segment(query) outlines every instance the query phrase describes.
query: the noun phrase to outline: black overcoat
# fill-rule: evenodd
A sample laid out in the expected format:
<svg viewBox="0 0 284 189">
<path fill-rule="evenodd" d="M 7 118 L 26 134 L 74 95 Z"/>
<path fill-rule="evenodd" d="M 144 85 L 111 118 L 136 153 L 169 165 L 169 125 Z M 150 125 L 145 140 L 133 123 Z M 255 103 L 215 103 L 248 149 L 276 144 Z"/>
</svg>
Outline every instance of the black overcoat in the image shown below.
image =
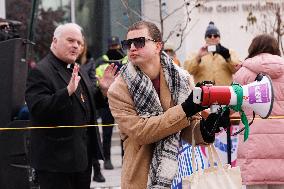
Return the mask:
<svg viewBox="0 0 284 189">
<path fill-rule="evenodd" d="M 80 69 L 81 82 L 85 83 L 89 100 L 90 107 L 93 112 L 89 121 L 86 120 L 87 111 L 85 107 L 80 94 L 78 90 L 69 97 L 67 88 L 71 75 L 68 71 L 63 62 L 50 52 L 44 59 L 39 62 L 35 68 L 30 71 L 27 80 L 27 86 L 25 95 L 30 114 L 31 121 L 33 126 L 72 126 L 90 124 L 95 124 L 95 108 L 96 92 L 86 73 Z M 94 157 L 99 159 L 103 158 L 99 132 L 97 127 L 89 128 L 73 128 L 39 129 L 33 129 L 31 132 L 31 164 L 35 169 L 42 170 L 60 172 L 72 172 L 83 171 L 87 168 L 89 157 Z M 92 148 L 87 148 L 88 144 Z"/>
</svg>

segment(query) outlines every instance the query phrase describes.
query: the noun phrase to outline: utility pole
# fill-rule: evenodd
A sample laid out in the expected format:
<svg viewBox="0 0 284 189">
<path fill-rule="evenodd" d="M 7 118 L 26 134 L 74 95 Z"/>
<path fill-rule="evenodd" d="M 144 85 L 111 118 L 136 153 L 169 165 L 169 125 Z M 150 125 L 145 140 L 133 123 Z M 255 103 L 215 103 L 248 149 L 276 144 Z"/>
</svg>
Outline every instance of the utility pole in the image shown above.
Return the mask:
<svg viewBox="0 0 284 189">
<path fill-rule="evenodd" d="M 0 0 L 0 18 L 1 18 L 5 19 L 6 17 L 6 11 L 5 0 Z"/>
<path fill-rule="evenodd" d="M 71 0 L 71 21 L 72 23 L 76 23 L 75 14 L 75 0 Z"/>
</svg>

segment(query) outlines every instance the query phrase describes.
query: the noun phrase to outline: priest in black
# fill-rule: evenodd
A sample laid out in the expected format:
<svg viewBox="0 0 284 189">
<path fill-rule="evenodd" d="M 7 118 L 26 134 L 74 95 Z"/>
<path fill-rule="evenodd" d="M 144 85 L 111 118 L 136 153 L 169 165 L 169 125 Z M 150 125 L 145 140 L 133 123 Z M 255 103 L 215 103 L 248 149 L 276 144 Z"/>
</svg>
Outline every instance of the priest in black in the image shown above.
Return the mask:
<svg viewBox="0 0 284 189">
<path fill-rule="evenodd" d="M 84 43 L 81 26 L 73 23 L 69 23 L 59 26 L 55 29 L 50 51 L 47 56 L 40 61 L 35 68 L 30 71 L 27 81 L 26 96 L 26 101 L 30 112 L 30 116 L 33 126 L 43 126 L 47 127 L 64 126 L 75 126 L 92 125 L 96 124 L 95 115 L 95 108 L 97 108 L 100 96 L 95 89 L 88 76 L 75 62 L 83 49 Z M 31 165 L 37 172 L 41 189 L 90 189 L 92 159 L 103 159 L 102 148 L 98 128 L 96 127 L 66 127 L 64 128 L 34 129 L 31 133 Z M 100 89 L 104 95 L 115 76 L 106 78 L 100 80 Z M 108 73 L 115 73 L 116 66 L 112 65 L 108 68 Z"/>
</svg>

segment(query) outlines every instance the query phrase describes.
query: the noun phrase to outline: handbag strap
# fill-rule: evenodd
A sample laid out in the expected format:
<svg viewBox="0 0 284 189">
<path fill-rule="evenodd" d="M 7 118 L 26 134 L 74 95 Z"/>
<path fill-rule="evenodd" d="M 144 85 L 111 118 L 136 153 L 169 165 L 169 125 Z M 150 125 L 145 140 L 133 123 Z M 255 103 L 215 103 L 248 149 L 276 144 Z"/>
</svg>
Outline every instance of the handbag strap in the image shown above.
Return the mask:
<svg viewBox="0 0 284 189">
<path fill-rule="evenodd" d="M 210 166 L 208 167 L 214 167 L 214 158 L 216 161 L 217 165 L 220 169 L 224 170 L 219 156 L 213 143 L 208 146 L 207 146 Z M 192 132 L 192 156 L 191 161 L 192 159 L 192 165 L 193 173 L 196 173 L 196 164 L 195 151 L 196 145 L 194 133 L 195 128 L 198 122 L 196 120 L 196 122 L 193 127 Z M 198 163 L 198 170 L 202 170 L 200 163 Z"/>
<path fill-rule="evenodd" d="M 194 132 L 196 126 L 198 122 L 196 120 L 196 122 L 193 127 L 192 132 L 192 152 L 191 157 L 192 165 L 193 173 L 196 173 L 196 166 L 195 151 L 196 146 Z M 198 165 L 198 170 L 202 170 L 202 168 L 200 164 L 201 163 L 197 163 Z"/>
<path fill-rule="evenodd" d="M 215 144 L 210 144 L 208 147 L 209 160 L 210 166 L 208 167 L 214 167 L 214 160 L 215 158 L 218 167 L 222 169 L 223 169 L 223 167 L 219 156 L 214 145 Z"/>
</svg>

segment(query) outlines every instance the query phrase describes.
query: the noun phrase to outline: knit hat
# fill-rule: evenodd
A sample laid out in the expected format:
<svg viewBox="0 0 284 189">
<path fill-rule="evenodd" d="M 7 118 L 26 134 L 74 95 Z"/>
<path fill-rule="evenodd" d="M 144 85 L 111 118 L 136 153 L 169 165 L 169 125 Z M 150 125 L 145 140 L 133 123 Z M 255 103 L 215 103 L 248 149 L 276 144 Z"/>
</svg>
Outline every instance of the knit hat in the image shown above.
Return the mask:
<svg viewBox="0 0 284 189">
<path fill-rule="evenodd" d="M 220 32 L 218 28 L 215 26 L 213 21 L 210 21 L 205 33 L 205 37 L 209 35 L 216 34 L 214 35 L 219 35 L 220 37 Z"/>
<path fill-rule="evenodd" d="M 120 42 L 119 37 L 115 36 L 111 36 L 113 37 L 108 38 L 108 45 L 109 47 L 113 45 L 120 45 Z"/>
</svg>

